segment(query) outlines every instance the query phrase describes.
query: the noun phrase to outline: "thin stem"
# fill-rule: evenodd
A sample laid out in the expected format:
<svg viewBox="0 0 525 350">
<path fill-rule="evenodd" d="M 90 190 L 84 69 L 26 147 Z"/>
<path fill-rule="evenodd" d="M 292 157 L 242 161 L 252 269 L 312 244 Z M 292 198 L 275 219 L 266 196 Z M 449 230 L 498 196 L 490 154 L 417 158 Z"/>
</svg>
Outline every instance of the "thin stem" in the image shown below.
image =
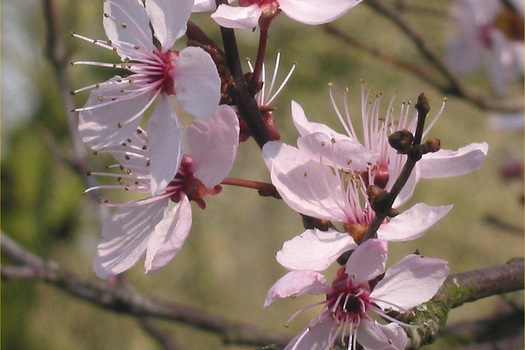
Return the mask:
<svg viewBox="0 0 525 350">
<path fill-rule="evenodd" d="M 265 56 L 266 52 L 268 36 L 268 29 L 260 28 L 259 41 L 257 55 L 253 71 L 251 78 L 250 85 L 253 92 L 257 90 L 253 88 L 256 88 L 261 80 L 261 74 Z"/>
<path fill-rule="evenodd" d="M 226 28 L 221 26 L 220 29 L 223 42 L 226 61 L 234 80 L 234 90 L 235 94 L 234 99 L 241 117 L 247 124 L 257 144 L 262 148 L 266 142 L 272 141 L 272 138 L 261 116 L 257 103 L 252 95 L 249 91 L 243 74 L 234 30 L 230 28 Z M 216 0 L 217 7 L 226 1 Z"/>
<path fill-rule="evenodd" d="M 400 174 L 391 189 L 387 194 L 385 191 L 385 196 L 380 199 L 380 203 L 375 204 L 374 209 L 376 215 L 368 227 L 366 232 L 361 241 L 362 242 L 377 236 L 377 231 L 385 219 L 391 211 L 395 198 L 397 197 L 408 180 L 416 164 L 421 158 L 421 154 L 418 147 L 420 145 L 424 129 L 425 120 L 430 108 L 428 101 L 425 95 L 421 93 L 415 106 L 418 112 L 417 121 L 417 125 L 412 145 L 412 151 L 408 154 L 408 158 L 403 167 Z"/>
<path fill-rule="evenodd" d="M 276 189 L 275 186 L 269 183 L 265 183 L 256 181 L 248 180 L 233 178 L 225 178 L 220 184 L 249 188 L 258 190 L 258 193 L 262 196 L 271 196 L 276 198 L 281 200 L 281 198 Z"/>
</svg>

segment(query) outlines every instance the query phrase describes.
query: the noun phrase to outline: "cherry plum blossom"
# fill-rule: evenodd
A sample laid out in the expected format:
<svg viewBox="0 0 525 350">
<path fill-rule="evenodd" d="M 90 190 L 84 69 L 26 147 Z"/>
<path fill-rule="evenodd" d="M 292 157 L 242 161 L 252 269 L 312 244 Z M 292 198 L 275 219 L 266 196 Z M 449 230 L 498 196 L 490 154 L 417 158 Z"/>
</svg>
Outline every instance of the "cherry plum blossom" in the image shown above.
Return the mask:
<svg viewBox="0 0 525 350">
<path fill-rule="evenodd" d="M 204 198 L 218 194 L 221 190 L 220 182 L 226 177 L 231 169 L 237 151 L 239 129 L 237 115 L 232 107 L 221 104 L 212 118 L 193 120 L 187 131 L 189 150 L 184 155 L 177 173 L 160 194 L 120 205 L 106 200 L 100 202 L 117 207 L 116 212 L 105 220 L 102 230 L 102 238 L 93 262 L 94 269 L 99 277 L 104 278 L 121 273 L 131 267 L 144 257 L 146 273 L 154 272 L 163 267 L 179 252 L 187 237 L 192 223 L 192 214 L 190 201 L 194 201 L 200 208 L 205 209 Z M 111 188 L 146 194 L 151 192 L 151 178 L 150 169 L 154 161 L 151 157 L 149 133 L 139 128 L 122 145 L 105 147 L 97 153 L 108 153 L 114 156 L 119 163 L 111 167 L 123 170 L 125 174 L 105 173 L 90 173 L 94 175 L 117 178 L 117 184 L 100 186 L 88 189 L 87 191 L 104 188 Z"/>
<path fill-rule="evenodd" d="M 75 37 L 89 41 L 98 46 L 116 52 L 121 59 L 121 63 L 108 63 L 85 61 L 75 61 L 74 65 L 83 64 L 114 68 L 124 71 L 123 75 L 116 75 L 107 81 L 85 87 L 74 92 L 93 90 L 83 108 L 76 108 L 79 113 L 79 128 L 80 136 L 85 143 L 95 151 L 104 147 L 118 145 L 137 129 L 145 111 L 157 101 L 162 100 L 154 109 L 150 117 L 147 129 L 152 143 L 151 148 L 152 168 L 162 165 L 166 171 L 152 171 L 152 194 L 159 192 L 171 179 L 180 165 L 181 157 L 177 150 L 181 148 L 183 137 L 179 120 L 174 109 L 168 101 L 168 95 L 176 95 L 181 108 L 199 118 L 207 118 L 213 115 L 220 98 L 220 79 L 215 65 L 208 53 L 198 47 L 188 47 L 179 51 L 172 48 L 175 43 L 186 31 L 186 26 L 193 4 L 193 0 L 148 0 L 144 2 L 136 0 L 106 0 L 104 4 L 103 24 L 108 40 L 93 40 L 75 33 Z"/>
<path fill-rule="evenodd" d="M 297 148 L 273 140 L 263 147 L 263 155 L 270 171 L 272 181 L 284 201 L 294 210 L 302 214 L 329 221 L 342 223 L 345 232 L 341 233 L 330 227 L 326 232 L 318 229 L 308 229 L 298 236 L 284 243 L 283 248 L 277 254 L 277 260 L 284 266 L 292 270 L 305 269 L 320 271 L 335 261 L 343 252 L 355 249 L 375 216 L 375 212 L 371 208 L 366 195 L 366 186 L 359 176 L 352 172 L 339 171 L 328 164 L 311 159 L 310 155 Z M 433 225 L 451 211 L 452 205 L 434 207 L 419 203 L 390 219 L 384 221 L 377 231 L 378 238 L 389 241 L 407 241 L 419 238 Z"/>
<path fill-rule="evenodd" d="M 448 50 L 446 54 L 446 59 L 452 69 L 463 74 L 473 73 L 479 65 L 483 64 L 496 92 L 500 95 L 506 95 L 508 90 L 508 83 L 524 75 L 524 2 L 520 0 L 496 1 L 485 1 L 481 3 L 477 0 L 456 0 L 451 7 L 452 26 L 455 30 L 448 43 Z"/>
<path fill-rule="evenodd" d="M 407 256 L 386 271 L 387 252 L 386 241 L 371 239 L 359 246 L 350 257 L 344 266 L 341 266 L 332 282 L 328 283 L 320 272 L 309 270 L 299 270 L 291 271 L 278 280 L 268 291 L 264 306 L 270 306 L 277 298 L 296 297 L 303 294 L 324 295 L 323 300 L 304 307 L 294 314 L 287 324 L 301 312 L 316 306 L 322 306 L 320 313 L 286 346 L 285 350 L 308 350 L 312 349 L 325 350 L 331 349 L 337 341 L 347 348 L 355 350 L 358 343 L 366 349 L 392 349 L 401 350 L 405 348 L 408 338 L 402 327 L 418 327 L 403 323 L 389 316 L 388 312 L 393 310 L 404 314 L 415 306 L 430 300 L 444 281 L 448 273 L 447 261 L 412 254 Z M 373 314 L 391 322 L 386 324 L 377 321 Z"/>
</svg>

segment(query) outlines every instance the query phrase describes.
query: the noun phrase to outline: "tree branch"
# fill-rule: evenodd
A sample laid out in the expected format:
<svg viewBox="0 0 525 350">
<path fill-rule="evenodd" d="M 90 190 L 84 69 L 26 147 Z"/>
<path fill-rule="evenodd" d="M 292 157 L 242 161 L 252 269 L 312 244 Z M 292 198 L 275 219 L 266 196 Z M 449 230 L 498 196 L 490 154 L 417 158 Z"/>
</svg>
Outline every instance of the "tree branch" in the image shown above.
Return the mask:
<svg viewBox="0 0 525 350">
<path fill-rule="evenodd" d="M 24 267 L 32 269 L 34 273 L 13 274 L 13 267 L 3 265 L 1 268 L 2 278 L 32 278 L 40 280 L 60 289 L 76 297 L 109 311 L 127 314 L 137 317 L 154 317 L 182 323 L 206 331 L 218 334 L 224 343 L 229 344 L 256 345 L 273 344 L 284 344 L 290 339 L 275 332 L 267 331 L 255 326 L 235 321 L 200 310 L 176 303 L 166 302 L 138 292 L 128 285 L 120 285 L 112 286 L 103 280 L 82 278 L 63 268 L 56 262 L 43 259 L 25 250 L 7 235 L 2 232 L 1 237 L 2 253 Z"/>
<path fill-rule="evenodd" d="M 249 91 L 242 69 L 234 30 L 230 28 L 221 27 L 220 28 L 227 64 L 234 80 L 234 87 L 235 94 L 234 98 L 240 115 L 247 124 L 252 134 L 252 135 L 261 149 L 265 143 L 272 140 L 272 138 L 262 118 L 256 101 Z M 216 0 L 217 6 L 223 2 L 220 0 Z"/>
<path fill-rule="evenodd" d="M 289 341 L 288 337 L 274 332 L 266 331 L 254 326 L 220 317 L 201 310 L 174 303 L 167 302 L 139 293 L 127 285 L 110 286 L 106 281 L 89 279 L 78 276 L 63 268 L 56 262 L 45 260 L 27 251 L 2 232 L 1 239 L 3 253 L 21 266 L 17 267 L 3 265 L 1 268 L 2 278 L 27 278 L 38 279 L 106 310 L 128 314 L 136 317 L 159 318 L 182 323 L 203 330 L 218 334 L 225 343 L 251 345 L 281 344 L 272 348 L 280 348 Z M 421 327 L 407 330 L 411 340 L 408 349 L 417 349 L 426 344 L 432 343 L 445 324 L 449 311 L 465 303 L 474 301 L 487 297 L 524 289 L 524 259 L 517 259 L 504 265 L 450 275 L 432 300 L 416 307 L 408 315 L 397 315 L 401 321 L 413 324 L 421 325 Z"/>
<path fill-rule="evenodd" d="M 524 286 L 524 263 L 522 258 L 504 265 L 450 275 L 432 300 L 414 308 L 410 314 L 399 317 L 403 322 L 420 325 L 420 328 L 407 329 L 410 339 L 410 343 L 407 349 L 419 349 L 422 345 L 433 343 L 437 335 L 444 326 L 450 310 L 468 302 L 472 302 L 489 296 L 498 295 L 514 291 L 523 290 Z"/>
</svg>

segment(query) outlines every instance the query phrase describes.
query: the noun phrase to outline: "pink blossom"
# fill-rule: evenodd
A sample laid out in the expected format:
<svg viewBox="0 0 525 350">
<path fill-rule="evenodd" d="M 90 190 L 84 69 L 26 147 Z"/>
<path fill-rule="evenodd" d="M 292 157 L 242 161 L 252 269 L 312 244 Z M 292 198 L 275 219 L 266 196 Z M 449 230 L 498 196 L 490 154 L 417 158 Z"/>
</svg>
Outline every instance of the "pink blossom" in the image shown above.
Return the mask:
<svg viewBox="0 0 525 350">
<path fill-rule="evenodd" d="M 357 132 L 353 125 L 351 113 L 346 98 L 342 111 L 338 108 L 330 88 L 330 95 L 333 106 L 346 134 L 341 134 L 322 124 L 309 122 L 304 111 L 298 103 L 292 100 L 292 115 L 294 123 L 301 136 L 297 142 L 299 148 L 306 153 L 310 154 L 313 159 L 318 159 L 322 156 L 324 162 L 329 162 L 336 168 L 351 170 L 367 170 L 362 175 L 363 180 L 369 184 L 375 184 L 388 191 L 392 188 L 406 160 L 406 155 L 401 155 L 388 144 L 388 136 L 398 130 L 406 129 L 415 134 L 417 119 L 417 111 L 411 108 L 411 103 L 403 101 L 396 119 L 394 112 L 394 103 L 395 95 L 391 98 L 383 115 L 381 109 L 381 94 L 376 95 L 375 101 L 370 99 L 371 92 L 362 85 L 361 120 L 363 127 L 362 133 Z M 466 174 L 480 167 L 484 160 L 488 150 L 488 143 L 472 143 L 455 151 L 442 149 L 437 152 L 425 154 L 417 164 L 408 181 L 396 200 L 395 206 L 399 206 L 407 201 L 412 195 L 416 185 L 420 178 L 443 178 Z M 423 134 L 425 138 L 444 110 L 444 102 L 442 107 L 428 123 Z M 371 165 L 367 167 L 361 167 L 363 155 Z M 356 153 L 361 157 L 356 163 Z M 359 150 L 359 146 L 366 150 Z M 345 98 L 348 91 L 345 89 Z"/>
<path fill-rule="evenodd" d="M 177 115 L 168 100 L 168 95 L 176 95 L 180 106 L 186 111 L 201 119 L 212 116 L 220 100 L 220 79 L 215 65 L 210 56 L 201 48 L 188 47 L 180 51 L 172 50 L 172 46 L 186 32 L 186 26 L 193 4 L 193 0 L 148 0 L 144 2 L 135 0 L 106 0 L 104 4 L 103 24 L 108 40 L 93 40 L 77 34 L 73 35 L 106 49 L 114 51 L 120 56 L 121 63 L 108 63 L 85 61 L 78 61 L 72 63 L 100 66 L 126 70 L 130 73 L 122 76 L 117 75 L 107 81 L 82 88 L 73 93 L 93 89 L 84 107 L 76 109 L 79 113 L 79 129 L 82 140 L 94 150 L 117 145 L 130 136 L 138 127 L 144 112 L 161 97 L 149 120 L 147 129 L 151 140 L 152 176 L 152 194 L 156 194 L 166 186 L 178 169 L 181 159 L 176 150 L 181 148 L 183 136 Z M 161 164 L 164 168 L 164 172 L 153 170 Z M 155 46 L 155 39 L 160 43 L 160 47 Z M 154 33 L 154 39 L 150 26 Z"/>
<path fill-rule="evenodd" d="M 386 241 L 371 239 L 359 246 L 350 257 L 345 265 L 340 268 L 330 285 L 321 273 L 309 270 L 291 271 L 276 282 L 268 291 L 264 306 L 270 306 L 277 298 L 295 297 L 303 294 L 326 295 L 323 300 L 300 309 L 287 323 L 303 311 L 312 307 L 322 305 L 322 310 L 287 346 L 284 350 L 329 350 L 338 340 L 350 349 L 357 349 L 357 343 L 368 349 L 405 349 L 408 338 L 402 327 L 418 327 L 400 322 L 387 314 L 391 309 L 404 314 L 415 306 L 430 300 L 444 281 L 448 273 L 447 261 L 430 258 L 414 254 L 408 255 L 384 273 L 387 257 Z M 392 322 L 388 324 L 379 323 L 370 314 L 375 314 Z"/>
<path fill-rule="evenodd" d="M 329 164 L 311 159 L 310 154 L 291 146 L 274 141 L 266 144 L 263 148 L 263 156 L 269 169 L 272 182 L 276 187 L 283 200 L 295 211 L 316 218 L 342 223 L 346 232 L 342 233 L 332 229 L 321 231 L 317 229 L 309 229 L 291 240 L 284 243 L 282 250 L 277 253 L 277 260 L 284 266 L 291 270 L 308 269 L 318 271 L 323 270 L 336 260 L 341 253 L 358 247 L 353 238 L 359 242 L 375 215 L 366 197 L 366 185 L 359 175 L 351 171 L 341 171 Z M 412 240 L 422 236 L 428 229 L 448 213 L 453 206 L 441 206 L 433 207 L 419 203 L 393 218 L 384 221 L 377 232 L 378 238 L 390 241 L 403 241 Z"/>
<path fill-rule="evenodd" d="M 478 0 L 456 0 L 451 8 L 452 26 L 456 30 L 454 36 L 449 39 L 446 59 L 451 68 L 460 73 L 467 74 L 474 72 L 482 60 L 496 92 L 501 95 L 505 95 L 508 89 L 507 84 L 519 77 L 523 80 L 524 68 L 524 51 L 523 32 L 524 2 L 520 0 L 511 0 L 507 2 L 497 1 L 485 1 L 481 6 Z"/>
<path fill-rule="evenodd" d="M 218 7 L 216 12 L 211 16 L 220 26 L 231 28 L 244 28 L 248 29 L 255 28 L 261 19 L 271 19 L 277 15 L 282 11 L 290 18 L 299 22 L 312 25 L 320 24 L 330 22 L 345 14 L 349 10 L 362 1 L 360 0 L 326 0 L 322 1 L 314 0 L 238 0 L 238 7 L 223 4 Z"/>
<path fill-rule="evenodd" d="M 205 209 L 204 198 L 218 194 L 221 190 L 220 182 L 226 177 L 231 169 L 237 150 L 239 129 L 237 116 L 232 107 L 220 105 L 213 117 L 206 119 L 194 119 L 187 131 L 189 150 L 184 156 L 177 173 L 161 193 L 147 198 L 122 204 L 117 204 L 104 201 L 101 202 L 119 208 L 103 224 L 101 241 L 93 262 L 94 269 L 99 277 L 104 278 L 123 272 L 133 266 L 140 259 L 145 256 L 145 273 L 153 272 L 163 267 L 179 252 L 187 237 L 192 223 L 190 200 L 195 201 L 200 208 Z M 151 168 L 153 164 L 150 149 L 150 137 L 140 128 L 120 145 L 107 147 L 98 152 L 112 154 L 120 163 L 110 168 L 120 168 L 125 174 L 92 173 L 92 175 L 115 177 L 119 183 L 87 189 L 113 188 L 147 194 L 151 193 Z"/>
</svg>

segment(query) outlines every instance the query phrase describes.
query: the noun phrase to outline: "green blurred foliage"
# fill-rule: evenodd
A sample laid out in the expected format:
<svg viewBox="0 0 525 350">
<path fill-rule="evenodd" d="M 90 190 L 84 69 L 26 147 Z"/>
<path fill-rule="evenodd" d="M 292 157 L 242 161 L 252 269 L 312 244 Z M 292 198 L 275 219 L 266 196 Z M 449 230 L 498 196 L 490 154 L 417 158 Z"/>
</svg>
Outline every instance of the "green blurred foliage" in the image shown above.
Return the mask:
<svg viewBox="0 0 525 350">
<path fill-rule="evenodd" d="M 182 251 L 165 270 L 150 276 L 143 276 L 140 264 L 126 275 L 139 290 L 163 299 L 181 302 L 232 318 L 294 335 L 315 313 L 307 312 L 295 319 L 289 331 L 281 327 L 291 314 L 314 298 L 280 301 L 266 311 L 261 308 L 267 290 L 285 271 L 273 259 L 283 242 L 302 232 L 301 218 L 280 201 L 258 197 L 253 190 L 226 187 L 219 196 L 209 199 L 205 211 L 195 208 L 192 232 Z M 7 122 L 4 118 L 2 165 L 2 230 L 35 254 L 55 260 L 78 274 L 95 278 L 90 261 L 98 242 L 100 223 L 97 219 L 97 206 L 91 197 L 80 195 L 86 186 L 83 174 L 78 174 L 56 157 L 58 151 L 73 155 L 65 110 L 54 74 L 44 54 L 44 29 L 41 6 L 32 7 L 22 2 L 26 20 L 17 24 L 28 32 L 36 45 L 35 66 L 29 73 L 38 102 L 30 119 L 5 132 Z M 392 247 L 391 263 L 414 250 L 450 261 L 452 273 L 503 263 L 511 257 L 523 254 L 523 237 L 488 224 L 482 219 L 487 213 L 518 227 L 523 226 L 523 209 L 519 201 L 523 183 L 505 183 L 499 178 L 497 169 L 505 159 L 517 155 L 523 159 L 523 133 L 491 130 L 487 122 L 488 114 L 458 99 L 451 98 L 440 121 L 430 134 L 441 139 L 444 148 L 454 149 L 472 142 L 489 142 L 490 149 L 486 164 L 478 171 L 460 178 L 422 181 L 411 204 L 420 201 L 433 205 L 454 203 L 456 208 L 422 239 Z M 297 135 L 290 120 L 290 99 L 300 102 L 310 119 L 339 127 L 328 97 L 326 83 L 333 82 L 336 95 L 347 85 L 350 89 L 349 101 L 356 117 L 360 116 L 361 77 L 375 91 L 384 93 L 384 109 L 393 92 L 399 91 L 398 100 L 414 100 L 423 90 L 430 99 L 433 111 L 437 111 L 444 96 L 415 77 L 329 36 L 319 27 L 312 27 L 289 21 L 282 14 L 271 29 L 268 55 L 271 67 L 276 50 L 282 49 L 281 74 L 297 61 L 297 68 L 289 84 L 276 101 L 276 122 L 284 141 L 293 144 Z M 2 285 L 2 348 L 7 349 L 155 349 L 156 345 L 131 317 L 104 311 L 46 285 L 25 281 L 4 281 Z M 59 28 L 70 59 L 117 60 L 112 53 L 69 37 L 70 29 L 94 38 L 103 38 L 100 2 L 60 0 L 58 11 Z M 423 61 L 409 41 L 394 27 L 366 6 L 360 5 L 335 24 L 372 45 L 419 64 Z M 250 347 L 224 347 L 216 337 L 185 326 L 164 322 L 160 325 L 172 334 L 182 349 L 242 349 Z M 268 181 L 267 172 L 255 144 L 250 141 L 241 145 L 232 177 Z M 444 15 L 409 13 L 406 17 L 418 26 L 432 46 L 442 50 L 446 37 Z M 490 316 L 505 307 L 500 298 L 494 297 L 455 309 L 450 316 L 450 323 Z M 67 66 L 74 89 L 106 79 L 113 74 L 109 69 Z M 255 57 L 257 33 L 236 31 L 242 56 Z M 204 13 L 194 17 L 212 38 L 218 38 L 218 30 Z M 479 91 L 490 91 L 486 78 L 480 74 L 466 78 Z M 102 169 L 110 160 L 91 157 L 93 169 Z M 426 3 L 439 14 L 444 14 L 446 2 Z M 87 93 L 75 96 L 75 105 L 82 105 L 87 97 Z M 3 113 L 14 102 L 2 100 Z M 48 132 L 58 144 L 49 143 Z M 2 256 L 2 264 L 10 264 L 9 260 Z M 10 54 L 2 49 L 3 58 Z M 439 344 L 428 349 L 441 349 Z"/>
</svg>

